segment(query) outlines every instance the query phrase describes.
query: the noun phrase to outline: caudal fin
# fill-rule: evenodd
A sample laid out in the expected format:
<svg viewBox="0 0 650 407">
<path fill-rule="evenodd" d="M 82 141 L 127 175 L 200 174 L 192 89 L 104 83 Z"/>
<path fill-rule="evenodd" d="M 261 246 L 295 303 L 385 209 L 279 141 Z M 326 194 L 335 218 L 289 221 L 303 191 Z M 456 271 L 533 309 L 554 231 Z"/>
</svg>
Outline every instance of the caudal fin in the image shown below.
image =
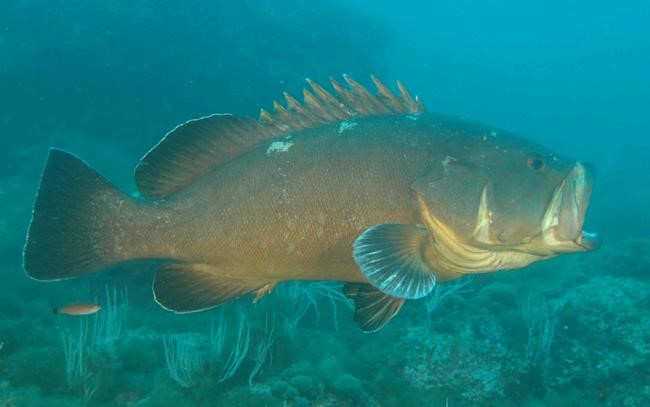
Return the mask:
<svg viewBox="0 0 650 407">
<path fill-rule="evenodd" d="M 28 276 L 38 280 L 57 280 L 75 277 L 96 271 L 112 263 L 122 260 L 115 249 L 114 230 L 111 224 L 117 210 L 130 200 L 127 196 L 118 191 L 111 183 L 74 155 L 58 149 L 51 149 L 36 198 L 23 255 L 25 270 Z"/>
</svg>

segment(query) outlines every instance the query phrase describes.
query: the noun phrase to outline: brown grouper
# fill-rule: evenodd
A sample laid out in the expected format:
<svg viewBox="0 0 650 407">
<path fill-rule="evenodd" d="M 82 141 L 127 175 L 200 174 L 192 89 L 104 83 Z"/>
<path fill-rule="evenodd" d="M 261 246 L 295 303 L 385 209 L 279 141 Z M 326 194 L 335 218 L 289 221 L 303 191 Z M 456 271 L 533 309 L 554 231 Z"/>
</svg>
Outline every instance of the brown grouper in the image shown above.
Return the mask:
<svg viewBox="0 0 650 407">
<path fill-rule="evenodd" d="M 65 151 L 51 149 L 39 188 L 24 251 L 24 265 L 27 275 L 38 280 L 58 280 L 85 275 L 121 262 L 138 259 L 162 259 L 152 287 L 157 303 L 174 312 L 192 312 L 207 309 L 251 292 L 264 296 L 278 282 L 289 280 L 336 280 L 345 282 L 344 291 L 356 304 L 355 319 L 365 331 L 378 330 L 399 311 L 405 299 L 423 298 L 438 284 L 470 274 L 517 268 L 564 253 L 587 251 L 597 247 L 597 237 L 582 230 L 594 178 L 588 165 L 559 156 L 532 142 L 500 129 L 441 114 L 425 113 L 424 105 L 398 82 L 399 93 L 394 93 L 372 76 L 378 91 L 375 95 L 345 75 L 346 87 L 332 79 L 333 93 L 309 80 L 303 104 L 285 93 L 286 105 L 275 102 L 273 114 L 263 110 L 258 120 L 218 114 L 190 121 L 175 128 L 145 155 L 134 171 L 141 200 L 122 193 L 85 163 Z"/>
</svg>

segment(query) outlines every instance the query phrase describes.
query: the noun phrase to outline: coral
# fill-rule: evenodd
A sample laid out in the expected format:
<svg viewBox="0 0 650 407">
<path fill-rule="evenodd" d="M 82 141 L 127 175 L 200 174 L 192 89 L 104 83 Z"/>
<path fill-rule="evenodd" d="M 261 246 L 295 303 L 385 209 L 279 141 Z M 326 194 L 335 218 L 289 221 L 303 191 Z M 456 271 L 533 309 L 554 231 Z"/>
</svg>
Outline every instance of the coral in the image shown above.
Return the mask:
<svg viewBox="0 0 650 407">
<path fill-rule="evenodd" d="M 365 406 L 372 405 L 372 400 L 364 389 L 361 381 L 355 377 L 349 374 L 344 374 L 336 380 L 333 387 L 333 391 L 340 400 L 349 402 L 354 406 Z"/>
<path fill-rule="evenodd" d="M 298 390 L 301 396 L 309 400 L 313 400 L 319 397 L 319 390 L 316 384 L 313 379 L 308 376 L 304 375 L 297 375 L 290 379 L 290 384 Z"/>
<path fill-rule="evenodd" d="M 497 281 L 482 288 L 479 293 L 480 301 L 490 304 L 493 306 L 515 306 L 517 298 L 517 288 L 515 285 Z"/>
<path fill-rule="evenodd" d="M 52 355 L 51 348 L 41 347 L 30 347 L 22 350 L 11 355 L 6 362 L 10 369 L 7 376 L 12 386 L 20 387 L 31 386 L 35 386 L 41 391 L 47 393 L 53 393 L 59 390 L 65 390 L 65 373 L 63 367 L 63 359 L 58 355 Z"/>
<path fill-rule="evenodd" d="M 578 386 L 587 386 L 593 388 L 596 396 L 601 399 L 609 399 L 613 406 L 625 396 L 620 387 L 626 372 L 647 372 L 650 361 L 650 311 L 647 306 L 650 284 L 631 278 L 604 276 L 594 278 L 576 287 L 555 301 L 560 325 L 552 362 L 553 370 L 559 373 L 549 379 L 552 386 L 560 389 Z M 635 382 L 639 374 L 628 377 L 630 382 Z"/>
<path fill-rule="evenodd" d="M 287 382 L 283 380 L 276 380 L 271 383 L 271 393 L 275 398 L 282 399 L 286 399 L 289 386 Z"/>
<path fill-rule="evenodd" d="M 289 386 L 286 391 L 285 395 L 286 399 L 290 400 L 294 400 L 298 398 L 300 393 L 299 390 L 294 387 L 290 386 Z"/>
<path fill-rule="evenodd" d="M 307 399 L 302 397 L 297 397 L 293 403 L 292 406 L 299 407 L 309 407 L 311 406 L 311 402 Z"/>
<path fill-rule="evenodd" d="M 273 397 L 270 387 L 267 385 L 252 385 L 254 386 L 238 387 L 233 389 L 222 395 L 215 397 L 213 405 L 233 407 L 257 407 L 261 406 L 272 407 L 281 407 L 286 404 L 279 399 Z"/>
<path fill-rule="evenodd" d="M 449 394 L 456 394 L 471 402 L 480 403 L 503 396 L 505 391 L 504 385 L 506 377 L 517 367 L 508 357 L 508 345 L 506 332 L 496 319 L 483 316 L 457 325 L 458 330 L 453 334 L 431 332 L 415 327 L 411 328 L 404 340 L 404 347 L 413 349 L 409 354 L 409 361 L 404 369 L 404 375 L 414 388 L 443 391 Z"/>
<path fill-rule="evenodd" d="M 650 279 L 650 240 L 644 239 L 631 239 L 621 242 L 617 242 L 603 247 L 601 251 L 595 254 L 596 259 L 591 262 L 591 270 L 597 267 L 598 270 L 616 277 L 621 276 L 637 278 L 646 280 Z"/>
</svg>

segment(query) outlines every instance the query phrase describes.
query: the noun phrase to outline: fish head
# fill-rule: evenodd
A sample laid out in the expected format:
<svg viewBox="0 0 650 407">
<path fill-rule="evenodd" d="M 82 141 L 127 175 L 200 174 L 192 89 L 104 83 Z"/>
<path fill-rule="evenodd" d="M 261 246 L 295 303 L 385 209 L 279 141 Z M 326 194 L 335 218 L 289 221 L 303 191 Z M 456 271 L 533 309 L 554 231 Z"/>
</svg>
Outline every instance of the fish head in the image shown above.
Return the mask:
<svg viewBox="0 0 650 407">
<path fill-rule="evenodd" d="M 598 240 L 594 235 L 582 230 L 593 187 L 594 171 L 590 165 L 560 156 L 534 143 L 506 134 L 503 139 L 493 142 L 493 151 L 489 153 L 483 152 L 473 161 L 487 173 L 488 181 L 482 189 L 477 210 L 475 227 L 468 239 L 479 247 L 510 249 L 545 256 L 562 253 L 592 250 L 598 247 Z"/>
<path fill-rule="evenodd" d="M 510 268 L 518 267 L 539 259 L 551 257 L 563 253 L 594 250 L 600 245 L 596 235 L 583 231 L 583 225 L 593 186 L 593 170 L 590 165 L 560 156 L 530 141 L 506 132 L 483 129 L 461 138 L 452 155 L 438 158 L 424 175 L 413 184 L 414 189 L 419 192 L 430 228 L 435 228 L 434 238 L 444 236 L 469 253 L 475 249 L 481 251 L 518 253 Z"/>
</svg>

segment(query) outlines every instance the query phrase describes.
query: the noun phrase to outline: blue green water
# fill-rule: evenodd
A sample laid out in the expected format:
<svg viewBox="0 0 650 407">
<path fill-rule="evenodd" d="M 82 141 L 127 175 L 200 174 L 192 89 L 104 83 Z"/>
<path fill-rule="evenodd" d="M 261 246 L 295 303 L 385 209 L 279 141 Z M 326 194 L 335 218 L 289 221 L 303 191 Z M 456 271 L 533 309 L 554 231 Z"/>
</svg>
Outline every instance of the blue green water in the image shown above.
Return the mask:
<svg viewBox="0 0 650 407">
<path fill-rule="evenodd" d="M 650 3 L 634 0 L 621 5 L 598 1 L 358 1 L 239 1 L 3 0 L 0 11 L 0 406 L 650 406 L 650 191 L 648 187 L 650 140 Z M 408 301 L 397 317 L 378 333 L 364 334 L 352 321 L 351 305 L 337 283 L 285 284 L 254 305 L 248 298 L 202 313 L 176 316 L 154 304 L 151 289 L 154 264 L 132 264 L 77 280 L 49 283 L 32 281 L 23 273 L 21 254 L 34 196 L 49 147 L 60 147 L 79 155 L 127 192 L 135 191 L 132 172 L 140 157 L 176 124 L 219 111 L 253 116 L 287 91 L 299 97 L 306 76 L 322 82 L 346 72 L 368 86 L 370 72 L 391 84 L 399 78 L 432 109 L 514 130 L 561 153 L 590 163 L 597 169 L 594 193 L 585 228 L 599 233 L 605 240 L 599 252 L 561 257 L 519 270 L 483 275 L 440 287 L 425 300 Z M 97 315 L 79 318 L 52 314 L 52 308 L 79 301 L 95 301 L 104 307 Z"/>
</svg>

